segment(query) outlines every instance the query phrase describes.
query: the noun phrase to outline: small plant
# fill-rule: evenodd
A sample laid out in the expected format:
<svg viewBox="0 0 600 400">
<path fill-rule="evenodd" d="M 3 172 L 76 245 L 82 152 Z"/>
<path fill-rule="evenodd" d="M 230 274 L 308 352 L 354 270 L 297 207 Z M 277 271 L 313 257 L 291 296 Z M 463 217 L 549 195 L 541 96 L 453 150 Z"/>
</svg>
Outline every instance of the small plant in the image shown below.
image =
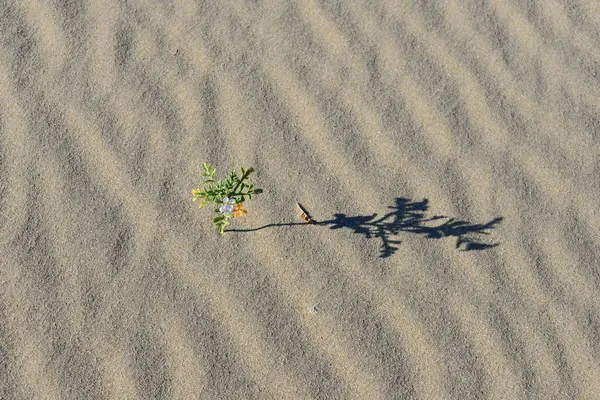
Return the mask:
<svg viewBox="0 0 600 400">
<path fill-rule="evenodd" d="M 253 195 L 262 193 L 262 189 L 255 188 L 253 184 L 249 183 L 249 175 L 255 171 L 252 167 L 247 169 L 241 168 L 241 178 L 234 169 L 229 173 L 225 182 L 215 179 L 216 169 L 206 162 L 202 164 L 202 171 L 201 176 L 206 178 L 200 188 L 192 189 L 193 201 L 201 201 L 199 207 L 202 208 L 208 201 L 214 204 L 214 212 L 220 214 L 212 219 L 218 229 L 220 234 L 224 233 L 226 227 L 231 224 L 231 219 L 247 214 L 247 210 L 241 209 L 246 198 L 251 199 Z"/>
</svg>

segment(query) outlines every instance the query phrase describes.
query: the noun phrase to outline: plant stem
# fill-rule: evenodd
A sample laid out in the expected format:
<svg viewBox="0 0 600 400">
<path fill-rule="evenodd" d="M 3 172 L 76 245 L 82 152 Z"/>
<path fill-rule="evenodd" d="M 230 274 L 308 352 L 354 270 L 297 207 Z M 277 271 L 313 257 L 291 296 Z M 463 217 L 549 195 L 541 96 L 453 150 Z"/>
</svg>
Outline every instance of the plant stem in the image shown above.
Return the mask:
<svg viewBox="0 0 600 400">
<path fill-rule="evenodd" d="M 251 168 L 247 170 L 242 177 L 238 182 L 232 191 L 232 192 L 236 193 L 235 192 L 241 184 L 254 170 L 255 169 Z M 234 196 L 234 194 L 233 194 L 230 196 Z"/>
<path fill-rule="evenodd" d="M 252 193 L 247 192 L 249 193 L 238 192 L 240 193 L 230 193 L 229 195 L 230 197 L 243 196 L 247 196 Z"/>
</svg>

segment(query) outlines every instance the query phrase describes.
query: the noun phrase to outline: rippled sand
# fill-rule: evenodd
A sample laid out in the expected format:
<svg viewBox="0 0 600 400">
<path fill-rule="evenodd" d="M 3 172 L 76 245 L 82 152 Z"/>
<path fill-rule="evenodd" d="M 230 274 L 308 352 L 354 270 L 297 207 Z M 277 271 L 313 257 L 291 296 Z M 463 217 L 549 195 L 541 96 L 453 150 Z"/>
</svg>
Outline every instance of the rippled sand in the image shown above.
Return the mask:
<svg viewBox="0 0 600 400">
<path fill-rule="evenodd" d="M 600 386 L 600 4 L 594 0 L 554 1 L 218 1 L 6 1 L 0 5 L 0 399 L 305 399 L 598 399 Z M 199 164 L 209 160 L 223 175 L 230 167 L 256 167 L 255 183 L 266 191 L 247 204 L 248 212 L 221 238 L 210 223 L 211 213 L 191 202 L 191 190 L 199 184 Z M 298 223 L 296 201 L 300 201 L 318 223 Z"/>
</svg>

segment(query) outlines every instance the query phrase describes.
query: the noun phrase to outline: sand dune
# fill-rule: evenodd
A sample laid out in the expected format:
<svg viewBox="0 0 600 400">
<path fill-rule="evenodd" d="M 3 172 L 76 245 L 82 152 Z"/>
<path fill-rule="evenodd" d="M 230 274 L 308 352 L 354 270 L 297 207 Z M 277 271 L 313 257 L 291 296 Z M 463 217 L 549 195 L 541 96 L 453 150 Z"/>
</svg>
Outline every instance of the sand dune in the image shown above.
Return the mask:
<svg viewBox="0 0 600 400">
<path fill-rule="evenodd" d="M 0 253 L 0 399 L 180 398 L 185 399 L 595 399 L 600 398 L 600 150 L 600 7 L 594 0 L 557 1 L 265 2 L 34 1 L 20 0 L 0 4 Z M 209 209 L 198 210 L 189 192 L 200 183 L 199 165 L 210 161 L 223 175 L 229 168 L 255 166 L 255 183 L 265 190 L 223 237 L 216 234 Z M 317 223 L 303 225 L 296 217 L 297 200 L 308 209 Z"/>
</svg>

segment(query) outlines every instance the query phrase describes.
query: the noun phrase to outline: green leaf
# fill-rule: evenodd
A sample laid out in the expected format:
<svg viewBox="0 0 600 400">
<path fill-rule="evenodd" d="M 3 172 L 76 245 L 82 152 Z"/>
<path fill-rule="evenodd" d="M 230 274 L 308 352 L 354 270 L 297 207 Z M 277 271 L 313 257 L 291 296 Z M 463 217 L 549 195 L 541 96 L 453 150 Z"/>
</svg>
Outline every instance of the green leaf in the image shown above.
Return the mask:
<svg viewBox="0 0 600 400">
<path fill-rule="evenodd" d="M 255 194 L 259 194 L 263 192 L 263 190 L 258 188 L 256 189 L 254 189 L 253 193 Z"/>
<path fill-rule="evenodd" d="M 213 220 L 214 223 L 216 223 L 223 220 L 226 217 L 222 216 L 217 216 L 219 217 L 215 217 Z"/>
</svg>

